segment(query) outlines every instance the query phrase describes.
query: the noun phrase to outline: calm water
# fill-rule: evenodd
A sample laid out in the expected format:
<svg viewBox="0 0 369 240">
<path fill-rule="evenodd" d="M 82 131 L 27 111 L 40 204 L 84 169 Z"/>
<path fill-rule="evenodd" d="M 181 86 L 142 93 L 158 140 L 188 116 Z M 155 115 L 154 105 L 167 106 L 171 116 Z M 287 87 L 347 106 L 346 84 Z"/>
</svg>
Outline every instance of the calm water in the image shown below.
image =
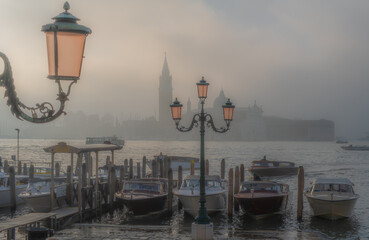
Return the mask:
<svg viewBox="0 0 369 240">
<path fill-rule="evenodd" d="M 242 163 L 246 166 L 250 165 L 251 161 L 259 159 L 264 155 L 273 160 L 283 160 L 295 162 L 297 166 L 304 165 L 305 173 L 305 188 L 309 186 L 313 179 L 319 177 L 347 177 L 355 184 L 355 190 L 360 196 L 355 208 L 352 218 L 335 221 L 332 221 L 311 217 L 310 208 L 305 198 L 304 201 L 304 213 L 302 222 L 296 221 L 297 177 L 276 178 L 277 180 L 289 184 L 293 196 L 290 200 L 287 214 L 257 220 L 235 215 L 231 222 L 225 214 L 219 214 L 212 217 L 216 236 L 221 237 L 230 236 L 230 229 L 236 233 L 239 229 L 252 230 L 280 230 L 318 232 L 327 238 L 336 239 L 346 239 L 369 238 L 369 151 L 345 151 L 341 149 L 339 144 L 328 142 L 206 142 L 206 157 L 210 162 L 210 172 L 218 175 L 220 171 L 220 160 L 225 157 L 227 172 L 230 167 L 234 167 Z M 116 152 L 115 159 L 117 165 L 123 164 L 124 158 L 132 158 L 136 162 L 141 161 L 144 154 L 149 158 L 161 152 L 170 155 L 199 156 L 199 142 L 192 141 L 182 142 L 173 141 L 169 142 L 157 141 L 126 141 L 126 146 L 120 151 Z M 146 218 L 131 219 L 119 212 L 115 213 L 113 217 L 106 216 L 101 222 L 105 224 L 138 225 L 158 225 L 170 228 L 172 236 L 178 238 L 185 235 L 189 236 L 192 220 L 189 216 L 184 216 L 182 211 L 176 211 L 172 217 L 157 215 Z M 60 140 L 20 140 L 20 160 L 50 161 L 50 155 L 43 152 L 43 148 L 57 143 Z M 16 154 L 16 140 L 8 140 L 0 139 L 0 155 L 4 159 L 10 159 L 12 154 Z M 74 229 L 64 230 L 62 234 L 72 235 L 77 238 L 93 234 L 87 230 Z M 69 154 L 56 155 L 56 160 L 62 160 L 65 168 L 70 162 Z M 102 228 L 93 228 L 94 234 L 115 234 Z M 4 210 L 0 210 L 0 219 L 4 219 L 8 213 Z M 83 141 L 75 140 L 67 140 L 68 144 L 84 143 Z M 102 165 L 105 161 L 106 154 L 102 153 L 100 159 Z M 22 212 L 27 212 L 28 208 L 23 208 Z M 360 142 L 361 145 L 369 143 Z"/>
</svg>

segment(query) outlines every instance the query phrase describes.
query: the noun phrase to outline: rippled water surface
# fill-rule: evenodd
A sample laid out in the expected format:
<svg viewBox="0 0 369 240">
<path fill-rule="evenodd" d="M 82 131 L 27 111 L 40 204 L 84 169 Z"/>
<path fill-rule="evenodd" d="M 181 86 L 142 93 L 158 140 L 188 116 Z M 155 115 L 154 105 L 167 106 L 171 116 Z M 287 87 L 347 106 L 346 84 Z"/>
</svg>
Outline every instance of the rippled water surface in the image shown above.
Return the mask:
<svg viewBox="0 0 369 240">
<path fill-rule="evenodd" d="M 305 174 L 305 188 L 309 186 L 313 179 L 319 177 L 347 177 L 355 184 L 354 189 L 360 196 L 355 208 L 352 218 L 335 221 L 330 221 L 312 217 L 308 203 L 304 198 L 304 213 L 302 221 L 296 221 L 297 181 L 297 176 L 276 178 L 276 180 L 289 184 L 292 194 L 286 214 L 273 216 L 262 219 L 252 219 L 245 216 L 234 215 L 233 219 L 228 219 L 226 213 L 211 216 L 214 223 L 215 234 L 220 238 L 230 236 L 230 229 L 236 232 L 241 229 L 250 230 L 279 230 L 316 232 L 327 238 L 336 239 L 346 239 L 369 238 L 369 151 L 343 151 L 338 144 L 331 142 L 206 142 L 206 157 L 210 162 L 210 172 L 218 175 L 220 171 L 220 160 L 225 157 L 227 172 L 229 168 L 243 163 L 245 167 L 250 165 L 251 161 L 259 159 L 264 155 L 273 160 L 283 160 L 295 162 L 299 166 L 304 166 Z M 134 162 L 141 161 L 145 154 L 149 159 L 160 152 L 170 155 L 199 156 L 199 142 L 193 141 L 127 141 L 122 151 L 115 152 L 115 162 L 120 166 L 125 158 L 133 158 Z M 102 220 L 102 224 L 127 225 L 159 225 L 171 228 L 171 236 L 178 238 L 182 236 L 189 236 L 192 219 L 181 211 L 175 211 L 172 217 L 164 214 L 132 219 L 117 211 L 113 217 L 107 216 Z M 50 161 L 50 155 L 44 152 L 43 148 L 57 143 L 61 140 L 22 140 L 20 142 L 20 160 L 44 161 Z M 12 155 L 16 153 L 16 140 L 0 139 L 0 155 L 4 159 L 10 159 Z M 65 230 L 62 233 L 78 238 L 92 233 L 88 231 L 95 231 L 114 235 L 113 231 L 109 233 L 103 228 L 84 229 L 80 230 L 74 228 Z M 69 154 L 56 155 L 56 160 L 62 160 L 64 169 L 70 163 Z M 7 219 L 8 211 L 3 209 L 0 212 L 0 220 Z M 99 153 L 101 165 L 105 163 L 105 158 L 109 153 Z M 70 145 L 83 143 L 83 140 L 66 140 Z M 23 207 L 18 214 L 29 211 L 26 207 Z M 361 145 L 369 143 L 360 142 Z"/>
</svg>

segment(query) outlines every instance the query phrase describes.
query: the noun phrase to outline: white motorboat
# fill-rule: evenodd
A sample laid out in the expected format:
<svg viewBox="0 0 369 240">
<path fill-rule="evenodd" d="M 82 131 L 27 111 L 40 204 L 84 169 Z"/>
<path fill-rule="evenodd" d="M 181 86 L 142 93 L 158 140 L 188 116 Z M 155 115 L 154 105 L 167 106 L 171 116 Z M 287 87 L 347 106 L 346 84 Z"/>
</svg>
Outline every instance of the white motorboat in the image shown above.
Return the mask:
<svg viewBox="0 0 369 240">
<path fill-rule="evenodd" d="M 19 194 L 19 198 L 20 198 L 35 212 L 51 212 L 50 199 L 50 193 L 51 179 L 41 178 L 36 178 L 31 180 L 30 180 L 26 190 Z M 66 195 L 66 187 L 65 178 L 55 178 L 54 181 L 54 205 L 53 203 L 54 208 L 59 208 L 64 204 Z"/>
<path fill-rule="evenodd" d="M 200 206 L 199 200 L 200 196 L 200 175 L 190 175 L 185 177 L 179 190 L 173 192 L 178 197 L 183 206 L 184 211 L 195 217 L 198 215 L 198 211 Z M 205 176 L 205 185 L 206 201 L 206 205 L 207 213 L 209 214 L 225 210 L 226 209 L 227 195 L 227 191 L 224 186 L 225 185 L 219 176 L 215 175 L 211 176 Z"/>
<path fill-rule="evenodd" d="M 3 172 L 0 172 L 0 207 L 6 207 L 10 206 L 10 198 L 11 200 L 10 191 L 10 186 L 9 175 Z M 22 192 L 27 188 L 28 182 L 28 176 L 20 176 L 16 175 L 15 177 L 16 183 L 16 203 L 19 204 L 24 202 L 18 196 L 18 194 Z"/>
<path fill-rule="evenodd" d="M 354 208 L 356 202 L 360 195 L 354 193 L 353 187 L 353 183 L 349 179 L 343 178 L 336 178 L 332 179 L 326 178 L 316 178 L 313 182 L 311 187 L 309 191 L 305 193 L 305 195 L 309 203 L 314 215 L 332 220 L 348 217 L 350 217 Z"/>
</svg>

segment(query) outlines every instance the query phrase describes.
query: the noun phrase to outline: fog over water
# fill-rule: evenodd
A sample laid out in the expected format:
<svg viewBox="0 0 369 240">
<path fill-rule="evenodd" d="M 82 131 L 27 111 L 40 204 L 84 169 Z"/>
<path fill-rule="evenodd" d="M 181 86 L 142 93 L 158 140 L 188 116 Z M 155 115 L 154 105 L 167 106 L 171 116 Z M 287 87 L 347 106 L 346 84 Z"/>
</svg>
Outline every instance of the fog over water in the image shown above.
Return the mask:
<svg viewBox="0 0 369 240">
<path fill-rule="evenodd" d="M 306 2 L 284 1 L 172 1 L 168 0 L 118 1 L 70 1 L 71 13 L 81 19 L 80 23 L 91 28 L 93 32 L 87 39 L 81 78 L 73 88 L 66 109 L 67 113 L 82 111 L 87 114 L 112 115 L 120 119 L 141 118 L 158 115 L 158 87 L 165 51 L 173 81 L 173 95 L 185 102 L 189 97 L 195 104 L 196 96 L 195 84 L 203 74 L 210 84 L 209 93 L 209 105 L 218 95 L 222 87 L 227 97 L 231 97 L 237 107 L 246 107 L 256 101 L 263 106 L 264 114 L 294 119 L 328 119 L 335 122 L 337 136 L 352 138 L 364 137 L 369 130 L 369 107 L 369 69 L 367 65 L 369 58 L 368 1 L 310 1 Z M 40 30 L 42 25 L 52 22 L 51 18 L 61 13 L 64 0 L 49 1 L 45 0 L 1 0 L 0 5 L 2 12 L 0 16 L 0 50 L 8 56 L 12 65 L 14 79 L 19 98 L 29 105 L 45 101 L 55 102 L 57 87 L 55 83 L 47 79 L 47 61 L 45 36 Z M 0 101 L 0 131 L 13 130 L 13 123 L 22 128 L 32 126 L 13 118 L 6 104 L 6 98 Z M 4 68 L 0 62 L 0 72 Z M 0 96 L 5 92 L 1 88 Z"/>
</svg>

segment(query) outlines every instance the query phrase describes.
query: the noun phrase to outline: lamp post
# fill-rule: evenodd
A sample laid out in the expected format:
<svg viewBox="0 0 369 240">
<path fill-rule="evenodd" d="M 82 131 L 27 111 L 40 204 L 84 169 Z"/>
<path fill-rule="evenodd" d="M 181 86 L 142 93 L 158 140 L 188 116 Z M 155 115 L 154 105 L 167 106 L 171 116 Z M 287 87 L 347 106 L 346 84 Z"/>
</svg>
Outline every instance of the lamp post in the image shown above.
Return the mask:
<svg viewBox="0 0 369 240">
<path fill-rule="evenodd" d="M 0 85 L 6 88 L 5 97 L 9 97 L 6 104 L 10 106 L 12 114 L 21 120 L 25 120 L 34 123 L 46 123 L 54 120 L 62 114 L 66 114 L 64 111 L 65 103 L 68 99 L 72 85 L 77 82 L 80 76 L 86 36 L 91 33 L 91 29 L 76 23 L 80 20 L 67 11 L 70 9 L 68 1 L 64 3 L 64 12 L 53 18 L 55 22 L 42 26 L 42 31 L 46 33 L 49 73 L 48 78 L 55 81 L 58 85 L 58 90 L 57 99 L 60 103 L 59 110 L 55 110 L 51 103 L 45 102 L 38 104 L 34 107 L 28 107 L 18 99 L 15 89 L 10 62 L 5 54 L 0 51 L 0 57 L 4 63 L 4 71 L 0 75 Z M 65 93 L 62 87 L 62 80 L 70 83 Z M 25 109 L 28 113 L 24 112 Z"/>
<path fill-rule="evenodd" d="M 230 123 L 233 118 L 234 106 L 229 99 L 223 106 L 223 111 L 224 119 L 226 123 L 226 127 L 222 127 L 218 128 L 214 125 L 213 118 L 210 114 L 204 112 L 204 104 L 207 97 L 208 88 L 209 84 L 205 80 L 203 76 L 202 78 L 197 84 L 198 96 L 200 100 L 201 106 L 201 112 L 194 115 L 191 123 L 188 128 L 178 125 L 181 119 L 182 107 L 183 105 L 176 98 L 174 102 L 170 105 L 173 119 L 176 125 L 176 129 L 182 132 L 186 132 L 191 131 L 194 127 L 198 127 L 200 121 L 201 150 L 200 157 L 200 206 L 198 214 L 192 226 L 192 233 L 193 237 L 198 238 L 204 238 L 202 239 L 212 238 L 212 225 L 206 211 L 205 180 L 205 153 L 204 149 L 205 131 L 205 122 L 207 127 L 211 128 L 216 132 L 220 133 L 224 133 L 228 131 L 230 127 Z M 207 229 L 211 229 L 211 236 L 208 235 L 210 234 Z"/>
<path fill-rule="evenodd" d="M 20 129 L 16 128 L 15 130 L 17 131 L 17 155 L 16 159 L 19 163 L 19 143 Z"/>
</svg>

